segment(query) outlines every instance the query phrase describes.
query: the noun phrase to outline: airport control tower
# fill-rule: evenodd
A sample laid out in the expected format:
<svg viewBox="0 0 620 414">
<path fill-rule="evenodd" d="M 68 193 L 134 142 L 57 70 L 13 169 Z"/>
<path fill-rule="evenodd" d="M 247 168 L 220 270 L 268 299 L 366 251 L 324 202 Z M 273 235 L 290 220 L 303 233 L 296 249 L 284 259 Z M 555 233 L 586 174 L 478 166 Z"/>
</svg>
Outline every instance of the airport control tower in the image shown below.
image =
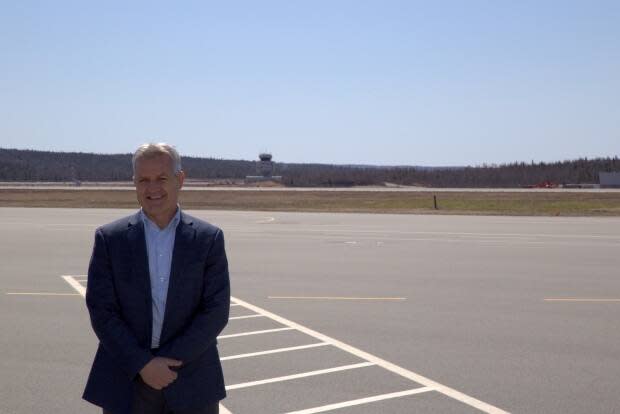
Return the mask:
<svg viewBox="0 0 620 414">
<path fill-rule="evenodd" d="M 257 162 L 257 171 L 260 176 L 267 178 L 273 177 L 274 168 L 274 164 L 272 160 L 272 154 L 268 153 L 260 153 L 259 156 L 260 161 Z"/>
<path fill-rule="evenodd" d="M 259 159 L 256 163 L 257 167 L 257 176 L 246 176 L 245 183 L 255 183 L 272 181 L 275 182 L 280 182 L 283 177 L 273 175 L 275 171 L 275 164 L 272 160 L 272 154 L 265 152 L 259 154 Z"/>
</svg>

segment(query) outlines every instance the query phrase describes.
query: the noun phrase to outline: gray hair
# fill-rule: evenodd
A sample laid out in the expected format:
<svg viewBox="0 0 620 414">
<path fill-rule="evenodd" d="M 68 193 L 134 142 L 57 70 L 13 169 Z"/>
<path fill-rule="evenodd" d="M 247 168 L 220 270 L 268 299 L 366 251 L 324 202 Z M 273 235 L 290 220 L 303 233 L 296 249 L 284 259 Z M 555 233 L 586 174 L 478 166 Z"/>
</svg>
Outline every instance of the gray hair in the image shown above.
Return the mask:
<svg viewBox="0 0 620 414">
<path fill-rule="evenodd" d="M 132 159 L 132 166 L 134 174 L 135 175 L 137 160 L 141 158 L 152 158 L 159 155 L 164 154 L 168 155 L 173 160 L 173 173 L 175 174 L 182 171 L 181 162 L 181 158 L 177 150 L 171 145 L 164 143 L 144 143 L 135 152 Z"/>
</svg>

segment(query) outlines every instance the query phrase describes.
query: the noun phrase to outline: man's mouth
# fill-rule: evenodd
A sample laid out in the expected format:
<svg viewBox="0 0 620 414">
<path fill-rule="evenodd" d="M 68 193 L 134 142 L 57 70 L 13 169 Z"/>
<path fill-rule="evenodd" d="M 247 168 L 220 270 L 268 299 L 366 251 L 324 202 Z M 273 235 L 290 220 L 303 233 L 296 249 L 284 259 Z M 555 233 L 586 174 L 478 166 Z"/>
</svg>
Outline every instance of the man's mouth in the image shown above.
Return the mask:
<svg viewBox="0 0 620 414">
<path fill-rule="evenodd" d="M 165 197 L 162 195 L 159 195 L 155 196 L 147 196 L 146 198 L 149 200 L 156 200 L 154 201 L 162 199 Z"/>
</svg>

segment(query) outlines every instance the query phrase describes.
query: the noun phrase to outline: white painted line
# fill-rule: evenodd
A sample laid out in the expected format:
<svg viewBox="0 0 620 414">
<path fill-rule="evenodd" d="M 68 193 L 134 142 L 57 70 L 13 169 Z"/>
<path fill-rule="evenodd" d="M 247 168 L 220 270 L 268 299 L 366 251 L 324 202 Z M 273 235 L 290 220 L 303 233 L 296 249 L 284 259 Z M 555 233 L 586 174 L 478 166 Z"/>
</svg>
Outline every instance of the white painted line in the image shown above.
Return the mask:
<svg viewBox="0 0 620 414">
<path fill-rule="evenodd" d="M 273 320 L 289 327 L 300 331 L 319 340 L 330 344 L 390 371 L 409 379 L 422 385 L 433 389 L 441 393 L 489 414 L 509 414 L 508 412 L 451 388 L 377 357 L 371 354 L 298 324 L 235 297 L 231 297 L 232 301 L 241 305 L 257 313 L 260 313 Z"/>
<path fill-rule="evenodd" d="M 83 223 L 44 223 L 43 226 L 56 227 L 91 227 L 95 228 L 99 225 L 95 224 Z"/>
<path fill-rule="evenodd" d="M 230 307 L 241 306 L 239 304 L 235 304 L 231 303 L 230 306 Z"/>
<path fill-rule="evenodd" d="M 78 293 L 80 295 L 85 298 L 86 290 L 81 284 L 77 283 L 74 277 L 74 276 L 67 275 L 63 275 L 62 278 L 74 288 Z M 220 414 L 233 414 L 220 403 L 219 406 L 219 410 Z"/>
<path fill-rule="evenodd" d="M 84 297 L 86 293 L 86 289 L 83 285 L 76 281 L 74 277 L 69 275 L 63 275 L 62 278 L 74 288 L 78 293 Z"/>
<path fill-rule="evenodd" d="M 263 355 L 279 353 L 306 349 L 324 346 L 331 345 L 326 343 L 323 342 L 319 343 L 290 347 L 273 349 L 269 350 L 250 353 L 241 354 L 230 356 L 220 358 L 221 361 L 238 359 Z"/>
<path fill-rule="evenodd" d="M 300 229 L 294 230 L 279 229 L 280 234 L 271 234 L 270 238 L 288 238 L 287 232 L 293 232 L 307 240 L 318 240 L 323 241 L 353 237 L 357 237 L 359 241 L 366 240 L 372 242 L 379 240 L 394 242 L 395 241 L 409 241 L 413 242 L 422 241 L 445 243 L 473 243 L 499 245 L 544 245 L 548 244 L 573 246 L 577 245 L 590 246 L 605 246 L 618 247 L 618 236 L 610 236 L 549 235 L 531 234 L 500 234 L 456 233 L 409 232 L 388 231 L 389 234 L 421 234 L 417 237 L 395 237 L 387 235 L 385 231 L 362 231 L 358 232 L 350 230 L 345 231 L 313 230 Z M 262 234 L 257 231 L 244 231 L 245 235 Z M 433 237 L 434 235 L 447 237 L 451 234 L 455 238 Z M 321 237 L 314 237 L 316 233 L 321 233 Z M 349 233 L 369 233 L 367 234 L 351 234 Z M 552 239 L 544 240 L 545 236 Z M 371 233 L 380 233 L 375 236 Z M 429 237 L 423 237 L 426 233 Z M 597 243 L 587 243 L 593 241 Z"/>
<path fill-rule="evenodd" d="M 251 318 L 264 317 L 264 315 L 258 314 L 253 314 L 251 315 L 246 315 L 233 317 L 229 317 L 229 320 L 233 320 L 246 319 Z"/>
<path fill-rule="evenodd" d="M 360 363 L 325 369 L 290 375 L 261 380 L 242 383 L 226 386 L 226 391 L 272 383 L 285 381 L 319 375 L 365 367 L 372 366 L 375 364 L 369 362 Z"/>
<path fill-rule="evenodd" d="M 552 302 L 620 302 L 620 298 L 547 298 L 543 300 L 545 301 Z"/>
<path fill-rule="evenodd" d="M 375 243 L 379 239 L 388 242 L 420 242 L 457 243 L 468 244 L 475 243 L 489 245 L 533 245 L 537 246 L 544 245 L 551 243 L 547 241 L 529 241 L 511 238 L 494 240 L 488 239 L 470 239 L 466 238 L 458 239 L 436 238 L 428 238 L 418 237 L 414 238 L 377 236 L 375 237 L 363 237 L 360 239 Z M 592 245 L 617 247 L 619 243 L 610 243 L 596 242 L 595 244 L 587 243 L 553 241 L 553 245 L 563 245 L 572 246 L 577 245 L 590 246 Z M 326 242 L 341 238 L 336 236 L 325 235 L 321 237 L 314 237 L 311 235 L 300 234 L 306 240 L 314 240 Z M 271 234 L 269 238 L 288 238 L 288 235 L 275 234 Z M 252 239 L 243 239 L 246 240 L 254 240 Z"/>
<path fill-rule="evenodd" d="M 457 232 L 425 231 L 375 230 L 368 229 L 366 230 L 342 229 L 324 229 L 302 228 L 297 228 L 293 229 L 281 229 L 280 232 L 288 232 L 298 234 L 302 232 L 314 233 L 359 234 L 377 234 L 381 235 L 388 234 L 394 234 L 418 236 L 441 236 L 474 237 L 488 237 L 492 238 L 503 237 L 510 238 L 517 237 L 530 238 L 534 237 L 559 239 L 558 238 L 608 239 L 609 240 L 620 241 L 620 236 L 616 235 L 573 234 L 559 234 L 537 233 L 490 233 L 468 232 Z"/>
<path fill-rule="evenodd" d="M 284 328 L 280 328 L 264 330 L 246 332 L 242 333 L 223 335 L 216 337 L 219 339 L 238 337 L 252 335 L 262 334 L 276 332 L 291 330 L 295 329 L 291 327 L 286 327 Z"/>
<path fill-rule="evenodd" d="M 383 301 L 402 301 L 408 299 L 404 297 L 338 297 L 316 296 L 268 296 L 268 299 L 297 299 L 304 300 L 302 299 L 313 300 L 370 300 Z"/>
<path fill-rule="evenodd" d="M 275 217 L 268 217 L 263 220 L 260 220 L 255 223 L 259 224 L 266 224 L 271 223 L 275 221 Z"/>
<path fill-rule="evenodd" d="M 435 389 L 428 387 L 423 387 L 405 391 L 404 391 L 385 394 L 338 403 L 317 407 L 296 411 L 288 412 L 285 414 L 311 414 L 335 410 L 336 409 L 358 405 L 370 403 L 378 401 L 423 393 L 433 391 Z"/>
<path fill-rule="evenodd" d="M 80 296 L 80 294 L 78 293 L 62 293 L 42 292 L 7 292 L 6 295 L 25 295 L 46 296 Z"/>
</svg>

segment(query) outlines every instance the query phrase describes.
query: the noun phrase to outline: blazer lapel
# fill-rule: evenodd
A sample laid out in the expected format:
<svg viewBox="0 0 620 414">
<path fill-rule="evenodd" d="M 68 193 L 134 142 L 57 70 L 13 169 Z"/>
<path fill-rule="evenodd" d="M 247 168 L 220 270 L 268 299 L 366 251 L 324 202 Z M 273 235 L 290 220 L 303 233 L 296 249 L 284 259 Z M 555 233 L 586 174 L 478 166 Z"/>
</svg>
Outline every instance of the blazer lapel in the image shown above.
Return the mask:
<svg viewBox="0 0 620 414">
<path fill-rule="evenodd" d="M 183 300 L 183 286 L 182 279 L 183 271 L 189 257 L 193 242 L 196 235 L 192 220 L 181 211 L 179 224 L 176 230 L 168 289 L 166 302 L 166 306 L 162 330 L 160 343 L 165 342 L 167 333 L 166 328 L 172 312 L 173 314 L 178 302 Z"/>
<path fill-rule="evenodd" d="M 148 258 L 145 236 L 144 224 L 139 211 L 138 213 L 131 217 L 128 224 L 127 239 L 131 252 L 133 277 L 136 279 L 139 285 L 146 312 L 145 315 L 149 315 L 146 322 L 148 323 L 149 341 L 152 334 L 152 301 L 150 277 Z"/>
</svg>

